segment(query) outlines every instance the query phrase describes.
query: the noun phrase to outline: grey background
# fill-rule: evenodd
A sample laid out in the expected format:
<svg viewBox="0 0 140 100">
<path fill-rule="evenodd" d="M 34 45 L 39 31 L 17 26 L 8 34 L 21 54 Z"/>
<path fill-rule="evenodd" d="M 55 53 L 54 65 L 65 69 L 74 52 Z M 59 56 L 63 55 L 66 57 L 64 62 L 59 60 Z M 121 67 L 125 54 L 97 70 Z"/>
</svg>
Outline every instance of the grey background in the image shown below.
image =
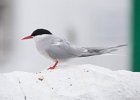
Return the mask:
<svg viewBox="0 0 140 100">
<path fill-rule="evenodd" d="M 72 44 L 80 46 L 98 47 L 102 46 L 106 47 L 111 46 L 115 46 L 121 44 L 128 44 L 128 47 L 125 47 L 116 52 L 112 55 L 106 55 L 93 57 L 73 59 L 65 63 L 59 64 L 64 66 L 71 64 L 92 64 L 97 65 L 115 70 L 121 69 L 125 69 L 129 70 L 131 67 L 131 58 L 130 54 L 131 48 L 130 50 L 131 44 L 130 35 L 131 29 L 130 31 L 131 4 L 131 0 L 58 0 L 10 0 L 1 0 L 0 3 L 0 72 L 6 72 L 18 70 L 29 71 L 33 71 L 33 72 L 42 70 L 48 67 L 54 63 L 48 59 L 46 59 L 38 53 L 35 47 L 34 41 L 30 40 L 26 41 L 20 41 L 21 38 L 32 33 L 32 31 L 38 28 L 44 28 L 49 30 L 58 36 L 69 40 Z"/>
</svg>

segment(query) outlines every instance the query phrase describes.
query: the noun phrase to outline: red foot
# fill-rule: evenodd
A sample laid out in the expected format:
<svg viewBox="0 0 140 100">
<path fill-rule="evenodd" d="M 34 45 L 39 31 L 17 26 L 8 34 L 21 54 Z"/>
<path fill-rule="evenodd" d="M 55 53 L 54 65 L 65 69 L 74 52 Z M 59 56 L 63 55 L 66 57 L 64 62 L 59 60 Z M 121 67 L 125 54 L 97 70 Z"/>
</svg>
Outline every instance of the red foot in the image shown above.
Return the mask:
<svg viewBox="0 0 140 100">
<path fill-rule="evenodd" d="M 56 68 L 54 67 L 49 67 L 48 70 L 52 70 Z"/>
<path fill-rule="evenodd" d="M 48 70 L 52 70 L 55 69 L 58 63 L 58 60 L 56 60 L 55 65 L 54 63 L 53 67 L 49 67 Z"/>
</svg>

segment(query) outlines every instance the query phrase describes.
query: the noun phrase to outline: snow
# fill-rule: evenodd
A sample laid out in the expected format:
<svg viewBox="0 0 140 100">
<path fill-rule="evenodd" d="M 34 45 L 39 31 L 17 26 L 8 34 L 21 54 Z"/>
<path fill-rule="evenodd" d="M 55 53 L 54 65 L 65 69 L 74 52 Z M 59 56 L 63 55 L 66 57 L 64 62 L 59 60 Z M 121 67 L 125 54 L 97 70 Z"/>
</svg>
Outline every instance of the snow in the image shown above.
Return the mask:
<svg viewBox="0 0 140 100">
<path fill-rule="evenodd" d="M 93 65 L 86 64 L 84 65 L 74 65 L 62 67 L 60 65 L 59 68 L 54 70 L 45 70 L 41 72 L 37 73 L 32 73 L 19 71 L 8 73 L 1 73 L 0 76 L 0 100 L 140 100 L 140 73 L 132 72 L 123 70 L 115 71 L 110 70 L 105 68 Z"/>
</svg>

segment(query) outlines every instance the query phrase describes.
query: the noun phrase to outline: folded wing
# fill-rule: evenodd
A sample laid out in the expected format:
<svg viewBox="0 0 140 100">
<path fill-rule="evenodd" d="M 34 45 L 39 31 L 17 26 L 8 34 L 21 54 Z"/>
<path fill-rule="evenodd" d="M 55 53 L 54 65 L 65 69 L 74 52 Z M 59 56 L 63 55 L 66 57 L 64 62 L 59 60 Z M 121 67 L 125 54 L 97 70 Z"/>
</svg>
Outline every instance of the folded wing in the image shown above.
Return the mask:
<svg viewBox="0 0 140 100">
<path fill-rule="evenodd" d="M 85 46 L 84 50 L 85 49 L 82 53 L 81 51 L 81 55 L 78 57 L 84 57 L 91 56 L 104 54 L 113 52 L 117 50 L 119 49 L 117 48 L 123 47 L 128 45 L 123 44 L 125 45 L 120 45 L 112 47 L 104 48 L 98 48 L 92 47 L 86 48 Z"/>
</svg>

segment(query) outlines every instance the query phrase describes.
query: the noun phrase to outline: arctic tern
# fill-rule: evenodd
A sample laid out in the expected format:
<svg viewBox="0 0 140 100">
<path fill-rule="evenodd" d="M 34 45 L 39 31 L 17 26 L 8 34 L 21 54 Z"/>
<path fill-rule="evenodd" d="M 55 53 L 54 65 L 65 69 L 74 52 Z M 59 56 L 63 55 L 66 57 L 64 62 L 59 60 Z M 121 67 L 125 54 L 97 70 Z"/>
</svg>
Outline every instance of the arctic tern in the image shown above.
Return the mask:
<svg viewBox="0 0 140 100">
<path fill-rule="evenodd" d="M 91 56 L 100 55 L 108 53 L 115 51 L 120 47 L 126 46 L 125 44 L 123 45 L 119 45 L 117 46 L 104 48 L 104 47 L 99 48 L 93 47 L 79 47 L 71 45 L 69 42 L 64 39 L 62 39 L 54 35 L 49 31 L 45 29 L 38 29 L 34 31 L 33 32 L 30 36 L 28 36 L 21 39 L 23 40 L 28 39 L 32 39 L 32 37 L 35 42 L 36 46 L 36 47 L 40 54 L 41 54 L 46 57 L 50 56 L 49 57 L 54 61 L 55 61 L 55 63 L 52 67 L 48 68 L 48 70 L 51 69 L 55 69 L 57 65 L 60 60 L 66 60 L 71 58 L 82 57 L 86 57 Z"/>
</svg>

